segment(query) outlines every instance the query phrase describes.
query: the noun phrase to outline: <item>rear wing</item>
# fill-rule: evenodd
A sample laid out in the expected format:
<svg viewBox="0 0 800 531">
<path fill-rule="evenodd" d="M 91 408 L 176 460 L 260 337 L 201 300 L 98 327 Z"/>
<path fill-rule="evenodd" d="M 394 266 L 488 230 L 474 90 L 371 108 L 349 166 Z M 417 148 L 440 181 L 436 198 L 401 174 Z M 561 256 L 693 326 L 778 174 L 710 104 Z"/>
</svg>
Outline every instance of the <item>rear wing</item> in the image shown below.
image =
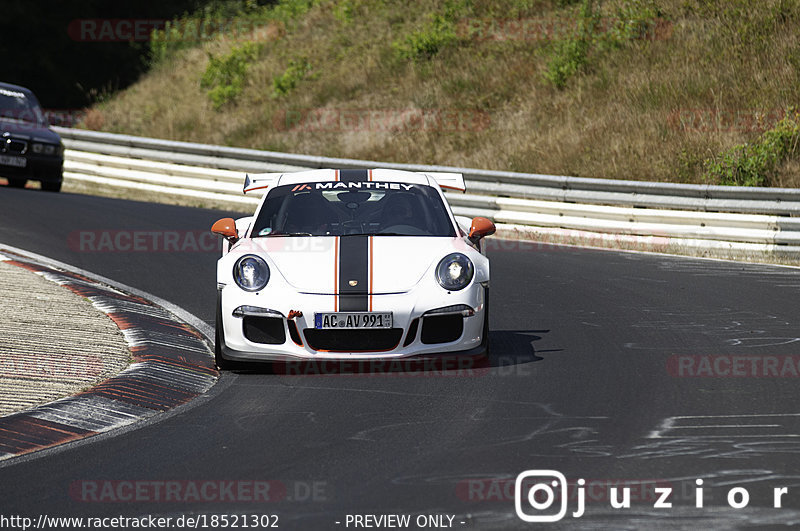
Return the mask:
<svg viewBox="0 0 800 531">
<path fill-rule="evenodd" d="M 415 172 L 424 175 L 425 175 L 433 179 L 442 188 L 456 190 L 463 192 L 467 191 L 464 179 L 462 173 L 438 172 Z"/>
<path fill-rule="evenodd" d="M 282 173 L 268 173 L 251 175 L 246 173 L 245 183 L 244 181 L 243 193 L 245 194 L 251 191 L 273 187 L 276 185 L 280 178 L 285 173 L 281 172 Z"/>
<path fill-rule="evenodd" d="M 414 172 L 419 175 L 427 177 L 434 180 L 439 187 L 464 192 L 466 188 L 465 182 L 462 173 L 438 172 Z M 276 186 L 285 172 L 280 173 L 246 174 L 243 190 L 245 194 L 252 191 Z"/>
</svg>

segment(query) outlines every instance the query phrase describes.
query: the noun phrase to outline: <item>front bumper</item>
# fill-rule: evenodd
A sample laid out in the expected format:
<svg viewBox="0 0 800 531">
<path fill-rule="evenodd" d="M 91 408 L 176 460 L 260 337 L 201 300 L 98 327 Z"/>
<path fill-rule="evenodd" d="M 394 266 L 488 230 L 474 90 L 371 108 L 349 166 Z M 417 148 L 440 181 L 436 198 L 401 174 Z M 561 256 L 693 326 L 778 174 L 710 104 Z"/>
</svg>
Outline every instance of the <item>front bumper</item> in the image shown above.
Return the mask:
<svg viewBox="0 0 800 531">
<path fill-rule="evenodd" d="M 404 293 L 372 296 L 372 312 L 393 312 L 393 328 L 378 330 L 348 330 L 322 331 L 314 329 L 314 313 L 334 311 L 335 296 L 299 293 L 244 293 L 235 286 L 227 285 L 218 292 L 221 315 L 221 353 L 225 359 L 237 361 L 362 360 L 409 358 L 439 358 L 443 356 L 480 356 L 486 352 L 487 338 L 486 327 L 488 286 L 476 283 L 459 292 L 429 291 L 419 289 Z M 244 305 L 271 311 L 265 314 L 261 334 L 252 328 L 255 317 L 235 316 L 234 311 Z M 430 314 L 431 310 L 463 304 L 474 310 L 474 315 L 453 317 Z M 450 327 L 449 332 L 457 331 L 456 324 L 461 326 L 459 336 L 435 333 L 437 328 Z M 302 312 L 302 316 L 287 318 L 291 313 Z"/>
<path fill-rule="evenodd" d="M 43 182 L 61 182 L 63 179 L 63 157 L 40 155 L 29 153 L 22 155 L 14 153 L 8 153 L 8 155 L 23 156 L 26 160 L 26 166 L 23 168 L 7 165 L 0 165 L 0 177 L 33 180 Z"/>
</svg>

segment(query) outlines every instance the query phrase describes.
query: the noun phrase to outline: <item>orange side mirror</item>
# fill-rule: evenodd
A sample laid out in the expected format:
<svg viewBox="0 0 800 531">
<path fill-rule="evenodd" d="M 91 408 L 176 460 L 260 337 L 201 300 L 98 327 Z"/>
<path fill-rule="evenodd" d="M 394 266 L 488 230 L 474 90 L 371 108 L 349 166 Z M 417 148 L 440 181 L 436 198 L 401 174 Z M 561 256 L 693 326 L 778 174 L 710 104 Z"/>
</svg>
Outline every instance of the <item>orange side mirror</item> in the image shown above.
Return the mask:
<svg viewBox="0 0 800 531">
<path fill-rule="evenodd" d="M 496 228 L 493 222 L 487 218 L 483 217 L 475 217 L 472 221 L 469 235 L 469 239 L 474 242 L 478 241 L 482 238 L 490 235 L 495 234 Z"/>
<path fill-rule="evenodd" d="M 237 239 L 238 235 L 236 228 L 235 222 L 233 218 L 224 218 L 217 221 L 212 225 L 211 232 L 224 237 L 229 240 L 233 240 Z"/>
</svg>

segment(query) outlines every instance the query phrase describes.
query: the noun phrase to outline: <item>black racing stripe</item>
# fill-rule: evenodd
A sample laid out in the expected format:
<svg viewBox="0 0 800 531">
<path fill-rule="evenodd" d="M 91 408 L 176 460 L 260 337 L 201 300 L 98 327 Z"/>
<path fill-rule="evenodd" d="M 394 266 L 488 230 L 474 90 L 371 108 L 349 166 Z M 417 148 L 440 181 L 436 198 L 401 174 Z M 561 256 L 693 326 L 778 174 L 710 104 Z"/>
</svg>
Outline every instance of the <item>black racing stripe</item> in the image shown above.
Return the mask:
<svg viewBox="0 0 800 531">
<path fill-rule="evenodd" d="M 340 170 L 339 178 L 341 182 L 364 182 L 368 181 L 368 177 L 369 175 L 368 170 L 358 170 L 349 169 L 345 170 Z"/>
<path fill-rule="evenodd" d="M 369 242 L 369 236 L 348 236 L 339 238 L 339 311 L 368 311 Z M 366 182 L 369 178 L 369 170 L 348 169 L 339 171 L 339 181 L 344 182 Z M 351 280 L 357 282 L 355 286 L 350 285 Z"/>
<path fill-rule="evenodd" d="M 368 301 L 369 251 L 369 236 L 355 235 L 339 237 L 339 311 L 368 311 Z M 350 284 L 355 281 L 355 286 Z"/>
</svg>

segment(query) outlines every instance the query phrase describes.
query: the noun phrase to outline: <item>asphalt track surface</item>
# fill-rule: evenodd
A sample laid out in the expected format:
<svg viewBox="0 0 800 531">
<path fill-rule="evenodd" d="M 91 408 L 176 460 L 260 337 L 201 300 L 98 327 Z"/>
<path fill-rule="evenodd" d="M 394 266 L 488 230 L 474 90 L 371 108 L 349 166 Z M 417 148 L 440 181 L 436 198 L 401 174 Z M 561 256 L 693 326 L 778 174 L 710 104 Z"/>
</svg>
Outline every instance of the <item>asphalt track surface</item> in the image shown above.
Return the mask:
<svg viewBox="0 0 800 531">
<path fill-rule="evenodd" d="M 347 514 L 453 515 L 453 529 L 532 528 L 515 515 L 513 489 L 516 474 L 532 468 L 561 471 L 571 483 L 584 477 L 590 485 L 583 517 L 567 517 L 552 528 L 685 529 L 780 527 L 800 524 L 800 394 L 797 377 L 784 365 L 800 357 L 800 270 L 609 251 L 508 243 L 492 245 L 491 362 L 473 371 L 291 376 L 252 372 L 226 373 L 206 398 L 156 421 L 21 460 L 12 460 L 0 467 L 0 511 L 1 515 L 96 516 L 278 514 L 280 529 L 347 529 Z M 205 231 L 223 212 L 3 187 L 0 191 L 0 241 L 92 271 L 171 301 L 211 324 L 214 317 L 216 252 L 90 252 L 75 245 L 76 231 Z M 182 493 L 179 501 L 153 501 L 152 481 L 190 482 L 269 481 L 278 501 L 247 502 L 247 494 L 204 500 Z M 93 501 L 86 485 L 117 488 L 123 480 L 151 489 L 126 501 L 107 493 L 103 501 Z M 608 486 L 633 487 L 631 508 L 614 509 L 609 504 Z M 735 486 L 748 489 L 750 504 L 742 509 L 729 508 L 726 493 Z M 654 486 L 672 488 L 672 508 L 654 508 Z M 695 508 L 696 478 L 704 479 L 704 508 Z M 781 508 L 773 508 L 773 488 L 788 487 Z M 712 360 L 700 377 L 695 376 L 703 360 Z M 577 498 L 568 498 L 569 513 L 577 509 Z"/>
</svg>

